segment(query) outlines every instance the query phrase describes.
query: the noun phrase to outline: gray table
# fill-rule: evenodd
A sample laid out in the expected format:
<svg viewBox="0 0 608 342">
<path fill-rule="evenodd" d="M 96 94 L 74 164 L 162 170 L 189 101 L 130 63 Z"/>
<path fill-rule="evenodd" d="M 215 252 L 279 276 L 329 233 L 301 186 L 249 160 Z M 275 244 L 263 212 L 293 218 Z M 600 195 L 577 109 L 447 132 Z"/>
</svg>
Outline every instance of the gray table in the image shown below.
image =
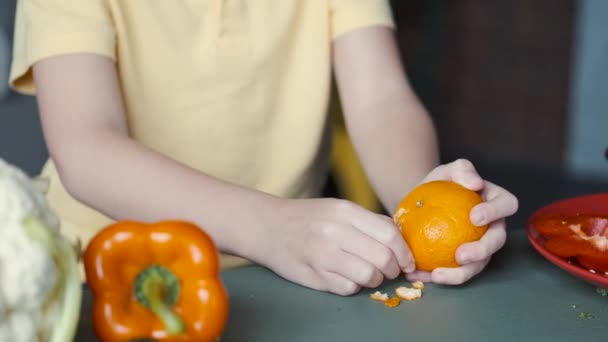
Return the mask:
<svg viewBox="0 0 608 342">
<path fill-rule="evenodd" d="M 561 341 L 608 341 L 608 297 L 603 297 L 596 293 L 595 288 L 571 276 L 549 263 L 531 247 L 521 227 L 512 227 L 508 243 L 482 274 L 464 286 L 448 287 L 428 285 L 421 300 L 403 303 L 392 309 L 369 299 L 370 289 L 351 297 L 342 297 L 310 290 L 288 282 L 261 267 L 249 267 L 226 271 L 222 275 L 230 295 L 231 313 L 223 341 L 249 341 L 253 342 L 290 341 L 534 341 L 542 340 Z M 90 297 L 86 292 L 82 318 L 77 341 L 94 341 L 89 316 Z M 402 284 L 407 284 L 404 279 L 385 283 L 381 288 L 387 292 Z M 580 318 L 580 312 L 592 313 L 595 318 Z"/>
<path fill-rule="evenodd" d="M 608 192 L 608 183 L 575 181 L 558 173 L 543 172 L 543 177 L 538 177 L 538 170 L 497 168 L 480 171 L 489 179 L 510 189 L 520 200 L 520 211 L 508 221 L 509 235 L 507 244 L 495 257 L 483 273 L 464 286 L 450 287 L 427 285 L 422 299 L 412 302 L 402 302 L 400 306 L 392 309 L 369 299 L 370 289 L 354 296 L 344 297 L 313 291 L 291 283 L 260 267 L 250 267 L 226 271 L 222 275 L 230 296 L 230 317 L 223 341 L 238 342 L 356 341 L 415 341 L 419 342 L 440 341 L 519 341 L 608 341 L 608 297 L 603 297 L 596 293 L 596 288 L 572 276 L 550 263 L 534 250 L 527 239 L 524 228 L 528 217 L 535 210 L 556 200 L 597 192 Z M 90 322 L 90 295 L 85 291 L 82 319 L 76 341 L 95 341 Z M 402 278 L 382 285 L 380 290 L 393 291 L 396 287 L 408 283 Z M 594 314 L 594 318 L 580 318 L 581 312 Z"/>
</svg>

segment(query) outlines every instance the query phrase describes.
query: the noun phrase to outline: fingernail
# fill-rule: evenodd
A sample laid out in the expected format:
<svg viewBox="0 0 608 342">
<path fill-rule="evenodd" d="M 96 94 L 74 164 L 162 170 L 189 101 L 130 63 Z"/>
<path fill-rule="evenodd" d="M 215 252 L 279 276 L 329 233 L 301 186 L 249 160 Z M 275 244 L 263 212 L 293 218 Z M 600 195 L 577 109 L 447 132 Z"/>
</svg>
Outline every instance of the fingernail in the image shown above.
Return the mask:
<svg viewBox="0 0 608 342">
<path fill-rule="evenodd" d="M 415 270 L 415 266 L 414 264 L 410 264 L 408 265 L 404 268 L 404 272 L 406 273 L 410 273 L 414 271 Z"/>
<path fill-rule="evenodd" d="M 476 209 L 471 213 L 471 220 L 473 224 L 477 225 L 481 225 L 484 223 L 485 217 L 485 216 L 482 210 Z"/>
</svg>

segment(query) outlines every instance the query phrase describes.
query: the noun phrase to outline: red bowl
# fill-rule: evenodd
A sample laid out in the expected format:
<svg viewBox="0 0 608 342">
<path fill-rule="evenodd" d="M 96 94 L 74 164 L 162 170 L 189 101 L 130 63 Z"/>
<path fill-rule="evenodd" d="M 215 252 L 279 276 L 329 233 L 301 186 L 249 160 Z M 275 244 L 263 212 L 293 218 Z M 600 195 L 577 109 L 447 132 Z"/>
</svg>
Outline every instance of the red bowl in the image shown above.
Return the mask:
<svg viewBox="0 0 608 342">
<path fill-rule="evenodd" d="M 548 215 L 563 214 L 567 215 L 580 213 L 599 214 L 603 215 L 608 214 L 608 193 L 595 194 L 577 197 L 558 201 L 543 207 L 532 214 L 528 220 L 526 229 L 528 238 L 534 248 L 545 258 L 557 266 L 571 274 L 595 286 L 602 288 L 608 288 L 608 276 L 603 274 L 593 273 L 576 263 L 569 263 L 567 259 L 555 255 L 551 253 L 544 248 L 545 239 L 537 232 L 532 223 L 537 217 Z"/>
</svg>

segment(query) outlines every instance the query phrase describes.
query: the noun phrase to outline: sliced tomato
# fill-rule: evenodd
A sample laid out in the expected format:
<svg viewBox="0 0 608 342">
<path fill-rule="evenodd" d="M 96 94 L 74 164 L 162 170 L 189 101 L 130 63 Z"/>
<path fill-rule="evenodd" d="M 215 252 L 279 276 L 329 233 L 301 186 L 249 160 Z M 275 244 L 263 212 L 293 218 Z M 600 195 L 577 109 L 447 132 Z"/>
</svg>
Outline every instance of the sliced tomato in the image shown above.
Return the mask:
<svg viewBox="0 0 608 342">
<path fill-rule="evenodd" d="M 580 214 L 575 215 L 562 215 L 548 216 L 537 218 L 533 223 L 537 231 L 546 238 L 545 248 L 550 252 L 558 256 L 566 258 L 575 258 L 581 265 L 590 270 L 602 273 L 608 272 L 608 215 Z"/>
<path fill-rule="evenodd" d="M 575 257 L 583 255 L 597 258 L 608 259 L 608 250 L 606 246 L 608 239 L 604 237 L 600 237 L 585 239 L 575 235 L 565 236 L 550 238 L 545 244 L 545 248 L 552 253 L 561 257 Z"/>
<path fill-rule="evenodd" d="M 597 215 L 593 214 L 579 214 L 575 215 L 556 215 L 540 217 L 534 220 L 533 223 L 536 230 L 542 235 L 548 238 L 560 236 L 566 236 L 575 234 L 575 231 L 579 228 L 589 236 L 596 235 L 601 235 L 608 236 L 608 216 Z"/>
<path fill-rule="evenodd" d="M 582 226 L 582 230 L 584 231 L 586 235 L 591 236 L 603 236 L 608 237 L 608 217 L 592 217 L 587 220 Z"/>
<path fill-rule="evenodd" d="M 577 259 L 580 264 L 588 269 L 593 270 L 600 273 L 604 273 L 608 272 L 608 257 L 603 258 L 599 258 L 585 255 L 577 256 Z"/>
</svg>

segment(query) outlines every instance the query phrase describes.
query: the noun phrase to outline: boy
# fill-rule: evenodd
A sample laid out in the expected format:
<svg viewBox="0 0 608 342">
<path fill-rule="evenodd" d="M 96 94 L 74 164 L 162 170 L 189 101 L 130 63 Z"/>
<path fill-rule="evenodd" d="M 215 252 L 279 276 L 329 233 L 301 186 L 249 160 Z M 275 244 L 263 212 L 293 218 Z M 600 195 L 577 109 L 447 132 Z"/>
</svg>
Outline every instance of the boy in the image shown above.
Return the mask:
<svg viewBox="0 0 608 342">
<path fill-rule="evenodd" d="M 504 218 L 516 212 L 517 200 L 507 191 L 482 179 L 469 162 L 462 160 L 439 167 L 435 132 L 430 118 L 410 88 L 399 60 L 388 1 L 376 0 L 171 0 L 21 0 L 18 5 L 12 84 L 18 91 L 37 95 L 44 134 L 51 158 L 42 173 L 51 179 L 49 200 L 69 233 L 87 242 L 96 231 L 113 220 L 132 219 L 147 221 L 177 218 L 196 222 L 211 235 L 222 252 L 264 265 L 284 278 L 311 288 L 347 296 L 405 272 L 409 278 L 446 284 L 464 283 L 484 268 L 493 253 L 503 246 L 506 234 Z M 342 200 L 318 198 L 327 168 L 328 136 L 326 113 L 332 70 L 336 76 L 350 136 L 371 182 L 389 213 L 415 184 L 433 179 L 451 179 L 482 193 L 486 201 L 470 213 L 474 224 L 493 223 L 482 241 L 461 246 L 456 256 L 463 266 L 426 273 L 415 270 L 412 256 L 392 220 Z M 225 267 L 242 261 L 225 257 Z"/>
</svg>

